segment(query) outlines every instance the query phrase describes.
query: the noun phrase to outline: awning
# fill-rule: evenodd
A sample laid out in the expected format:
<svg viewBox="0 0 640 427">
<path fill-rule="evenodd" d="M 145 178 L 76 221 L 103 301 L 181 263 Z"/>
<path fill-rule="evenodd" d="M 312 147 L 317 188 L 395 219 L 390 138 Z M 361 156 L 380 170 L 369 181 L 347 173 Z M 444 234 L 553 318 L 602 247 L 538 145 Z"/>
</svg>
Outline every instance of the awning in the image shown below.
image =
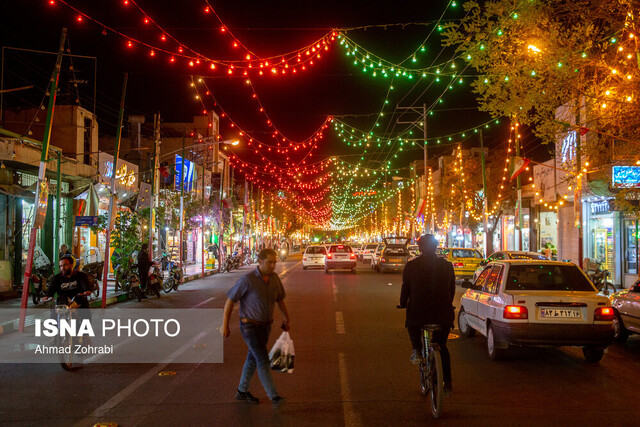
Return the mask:
<svg viewBox="0 0 640 427">
<path fill-rule="evenodd" d="M 34 193 L 29 191 L 29 190 L 18 185 L 14 184 L 0 184 L 0 194 L 11 196 L 15 196 L 25 198 L 29 198 L 34 199 Z"/>
</svg>

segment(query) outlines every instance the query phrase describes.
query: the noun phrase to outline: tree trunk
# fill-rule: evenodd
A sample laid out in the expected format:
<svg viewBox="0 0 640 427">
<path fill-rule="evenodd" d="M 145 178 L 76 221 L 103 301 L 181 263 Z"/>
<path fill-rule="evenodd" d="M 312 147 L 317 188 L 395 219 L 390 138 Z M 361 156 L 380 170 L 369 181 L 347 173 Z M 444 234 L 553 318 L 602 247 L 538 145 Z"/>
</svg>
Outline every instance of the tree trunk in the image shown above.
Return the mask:
<svg viewBox="0 0 640 427">
<path fill-rule="evenodd" d="M 493 237 L 494 231 L 492 227 L 491 229 L 487 230 L 486 231 L 486 243 L 485 241 L 486 251 L 487 257 L 494 253 L 493 242 Z"/>
</svg>

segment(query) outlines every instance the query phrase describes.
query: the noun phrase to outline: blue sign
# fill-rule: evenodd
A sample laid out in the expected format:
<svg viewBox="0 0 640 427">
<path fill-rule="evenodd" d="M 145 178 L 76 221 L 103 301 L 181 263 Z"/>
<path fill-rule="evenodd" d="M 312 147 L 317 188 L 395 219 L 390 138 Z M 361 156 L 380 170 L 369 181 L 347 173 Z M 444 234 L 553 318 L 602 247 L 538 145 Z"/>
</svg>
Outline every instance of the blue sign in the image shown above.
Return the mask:
<svg viewBox="0 0 640 427">
<path fill-rule="evenodd" d="M 612 186 L 615 188 L 640 188 L 640 166 L 613 166 L 612 171 Z"/>
<path fill-rule="evenodd" d="M 180 183 L 184 182 L 184 186 L 184 191 L 188 192 L 192 190 L 194 177 L 195 167 L 194 163 L 184 158 L 184 167 L 185 171 L 184 176 L 184 181 L 183 180 L 182 168 L 182 164 L 183 160 L 181 156 L 176 155 L 176 161 L 175 168 L 176 172 L 175 177 L 175 188 L 180 191 Z"/>
<path fill-rule="evenodd" d="M 75 225 L 76 227 L 81 226 L 98 227 L 98 216 L 76 216 L 75 219 Z"/>
</svg>

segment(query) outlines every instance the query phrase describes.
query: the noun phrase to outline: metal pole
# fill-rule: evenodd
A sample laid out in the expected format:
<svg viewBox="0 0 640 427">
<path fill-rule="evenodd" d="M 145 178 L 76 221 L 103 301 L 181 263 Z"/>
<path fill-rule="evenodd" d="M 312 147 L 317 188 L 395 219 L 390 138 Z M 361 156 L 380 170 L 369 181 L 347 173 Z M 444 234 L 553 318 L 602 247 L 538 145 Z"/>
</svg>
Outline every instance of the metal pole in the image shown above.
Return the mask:
<svg viewBox="0 0 640 427">
<path fill-rule="evenodd" d="M 180 268 L 183 269 L 183 233 L 184 211 L 184 177 L 185 173 L 184 169 L 185 143 L 185 138 L 186 128 L 183 133 L 182 142 L 181 162 L 180 185 L 180 215 L 179 234 L 180 232 L 179 241 L 179 246 L 178 253 L 179 251 Z"/>
<path fill-rule="evenodd" d="M 206 158 L 205 154 L 204 161 L 202 171 L 202 190 L 201 197 L 202 195 L 201 214 L 201 265 L 202 263 L 201 269 L 202 277 L 204 277 L 205 269 L 205 260 L 204 256 L 205 250 L 204 248 L 205 244 L 204 234 L 205 230 L 205 208 L 204 210 L 205 202 L 204 204 L 205 196 L 205 180 Z"/>
<path fill-rule="evenodd" d="M 483 209 L 484 231 L 484 255 L 485 257 L 489 256 L 488 249 L 488 244 L 487 240 L 488 236 L 488 199 L 486 179 L 486 172 L 485 155 L 483 141 L 483 131 L 481 128 L 479 131 L 479 139 L 481 151 L 481 164 L 482 170 L 483 192 Z"/>
<path fill-rule="evenodd" d="M 576 113 L 576 125 L 578 130 L 576 130 L 576 172 L 577 176 L 574 194 L 574 207 L 575 224 L 578 229 L 578 265 L 583 269 L 583 236 L 581 200 L 582 194 L 582 180 L 581 176 L 582 172 L 581 151 L 581 134 L 579 130 L 581 125 L 580 108 L 581 108 L 580 99 L 578 95 Z"/>
<path fill-rule="evenodd" d="M 516 212 L 517 218 L 514 218 L 515 225 L 514 230 L 514 250 L 522 250 L 522 199 L 521 178 L 519 174 L 516 178 L 517 192 L 517 201 Z M 519 129 L 519 125 L 516 121 L 514 139 L 515 143 L 515 153 L 516 157 L 520 157 L 520 150 Z"/>
<path fill-rule="evenodd" d="M 59 274 L 59 252 L 60 242 L 59 229 L 61 209 L 61 153 L 57 151 L 57 173 L 56 178 L 57 182 L 56 201 L 56 206 L 54 220 L 54 233 L 53 237 L 54 243 L 54 252 L 53 256 L 54 260 L 54 272 Z"/>
<path fill-rule="evenodd" d="M 427 187 L 428 183 L 428 154 L 427 131 L 427 110 L 426 103 L 423 103 L 423 126 L 424 158 L 424 186 L 423 193 L 425 204 L 428 196 L 428 191 Z M 431 233 L 434 230 L 430 230 L 430 225 L 427 229 L 426 212 L 425 211 L 423 218 L 424 218 L 423 229 L 426 229 Z"/>
<path fill-rule="evenodd" d="M 154 197 L 157 186 L 156 182 L 157 160 L 158 156 L 157 149 L 157 132 L 158 130 L 157 125 L 158 115 L 154 113 L 154 142 L 151 166 L 152 177 L 151 180 L 151 193 L 149 209 L 149 222 L 148 226 L 149 232 L 149 247 L 150 259 L 153 260 L 154 256 L 153 242 L 154 236 L 153 218 L 154 214 Z"/>
<path fill-rule="evenodd" d="M 108 221 L 106 233 L 106 244 L 104 256 L 103 285 L 101 307 L 106 308 L 107 288 L 107 281 L 109 269 L 110 255 L 110 246 L 111 230 L 113 227 L 115 219 L 114 212 L 117 196 L 115 185 L 116 181 L 116 174 L 119 157 L 119 150 L 121 139 L 121 134 L 124 117 L 124 108 L 127 82 L 128 78 L 128 73 L 124 73 L 124 78 L 120 106 L 118 124 L 116 131 L 116 140 L 110 189 L 111 195 L 109 202 Z M 124 255 L 129 256 L 129 254 Z"/>
<path fill-rule="evenodd" d="M 59 46 L 58 55 L 50 83 L 49 92 L 49 100 L 45 125 L 38 177 L 34 200 L 34 221 L 31 229 L 26 266 L 24 276 L 21 303 L 21 310 L 19 322 L 19 332 L 23 332 L 25 323 L 30 278 L 37 235 L 38 227 L 38 214 L 41 182 L 46 182 L 46 165 L 54 115 L 56 97 L 60 72 L 67 32 L 67 28 L 63 28 Z M 46 216 L 46 204 L 43 215 Z"/>
</svg>

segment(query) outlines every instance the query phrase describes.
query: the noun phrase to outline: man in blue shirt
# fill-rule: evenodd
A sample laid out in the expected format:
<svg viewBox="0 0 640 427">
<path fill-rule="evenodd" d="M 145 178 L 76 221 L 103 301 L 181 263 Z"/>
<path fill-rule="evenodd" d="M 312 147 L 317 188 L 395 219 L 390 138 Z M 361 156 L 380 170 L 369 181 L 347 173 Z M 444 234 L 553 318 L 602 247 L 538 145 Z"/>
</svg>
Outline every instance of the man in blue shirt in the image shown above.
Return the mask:
<svg viewBox="0 0 640 427">
<path fill-rule="evenodd" d="M 235 302 L 239 302 L 240 331 L 244 340 L 248 347 L 248 352 L 235 398 L 239 400 L 244 400 L 250 403 L 256 403 L 260 401 L 248 391 L 250 381 L 257 368 L 260 380 L 269 398 L 274 405 L 279 405 L 284 399 L 278 395 L 271 373 L 267 347 L 267 342 L 273 321 L 274 307 L 276 303 L 284 318 L 283 329 L 287 332 L 290 328 L 290 322 L 288 312 L 284 301 L 285 291 L 278 275 L 274 272 L 277 261 L 277 253 L 271 249 L 263 249 L 258 256 L 258 267 L 254 270 L 241 277 L 227 293 L 227 299 L 224 309 L 223 325 L 220 329 L 224 339 L 230 335 L 229 322 Z"/>
</svg>

